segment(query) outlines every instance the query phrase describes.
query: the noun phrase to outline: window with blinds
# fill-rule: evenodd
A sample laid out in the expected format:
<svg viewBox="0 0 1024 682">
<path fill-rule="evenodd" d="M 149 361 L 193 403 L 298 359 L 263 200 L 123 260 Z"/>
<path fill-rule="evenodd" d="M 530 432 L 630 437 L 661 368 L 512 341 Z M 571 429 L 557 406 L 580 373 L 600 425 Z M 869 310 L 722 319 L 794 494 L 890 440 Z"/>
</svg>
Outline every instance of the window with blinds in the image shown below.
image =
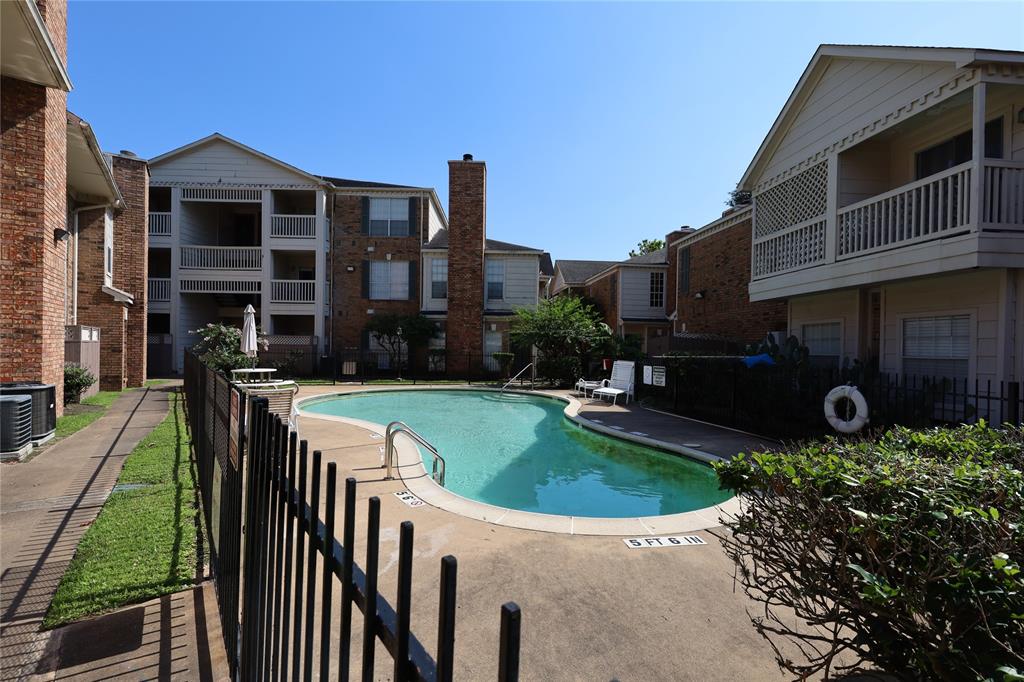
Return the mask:
<svg viewBox="0 0 1024 682">
<path fill-rule="evenodd" d="M 826 367 L 839 367 L 841 352 L 841 324 L 837 322 L 802 324 L 801 338 L 804 345 L 808 347 L 810 361 L 812 365 Z"/>
<path fill-rule="evenodd" d="M 405 261 L 370 261 L 369 266 L 369 298 L 376 300 L 409 300 L 409 263 Z"/>
<path fill-rule="evenodd" d="M 486 263 L 486 294 L 487 300 L 503 300 L 504 296 L 504 282 L 505 270 L 503 261 L 490 259 Z"/>
<path fill-rule="evenodd" d="M 431 297 L 435 299 L 447 299 L 448 277 L 448 262 L 446 258 L 434 258 L 431 262 Z"/>
<path fill-rule="evenodd" d="M 369 235 L 374 236 L 409 236 L 409 198 L 371 198 L 369 204 Z"/>
<path fill-rule="evenodd" d="M 970 337 L 970 315 L 953 315 L 910 318 L 903 319 L 903 374 L 908 375 L 953 379 L 967 379 L 969 371 Z"/>
</svg>

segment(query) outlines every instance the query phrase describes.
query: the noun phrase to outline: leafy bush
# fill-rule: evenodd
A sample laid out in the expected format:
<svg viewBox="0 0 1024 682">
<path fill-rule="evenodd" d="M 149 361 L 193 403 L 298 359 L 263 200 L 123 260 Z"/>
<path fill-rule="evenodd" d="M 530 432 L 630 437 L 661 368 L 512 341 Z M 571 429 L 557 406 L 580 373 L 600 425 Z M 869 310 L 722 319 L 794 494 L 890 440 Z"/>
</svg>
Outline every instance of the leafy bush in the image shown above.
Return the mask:
<svg viewBox="0 0 1024 682">
<path fill-rule="evenodd" d="M 96 383 L 97 379 L 89 369 L 75 363 L 66 363 L 64 369 L 64 401 L 65 405 L 79 402 L 83 392 Z"/>
<path fill-rule="evenodd" d="M 727 553 L 737 565 L 739 578 L 747 594 L 763 606 L 751 620 L 760 633 L 771 642 L 781 667 L 801 678 L 863 669 L 866 663 L 907 680 L 1017 679 L 1015 670 L 1024 670 L 1024 575 L 1021 571 L 1024 528 L 1024 429 L 994 430 L 983 424 L 917 432 L 898 427 L 875 441 L 816 443 L 788 452 L 754 454 L 716 465 L 722 485 L 744 495 L 743 512 L 724 522 L 730 533 L 721 538 Z M 796 644 L 803 660 L 791 660 L 785 642 Z"/>
<path fill-rule="evenodd" d="M 502 377 L 508 377 L 510 373 L 511 365 L 514 360 L 515 356 L 513 353 L 505 352 L 495 352 L 490 355 L 498 364 Z"/>
<path fill-rule="evenodd" d="M 559 386 L 572 386 L 582 375 L 582 365 L 578 357 L 562 357 L 546 358 L 539 359 L 537 367 L 539 376 Z"/>
<path fill-rule="evenodd" d="M 600 315 L 593 307 L 580 298 L 572 296 L 559 296 L 554 298 L 542 300 L 535 309 L 524 308 L 518 309 L 511 325 L 510 338 L 513 346 L 520 348 L 536 347 L 542 359 L 538 363 L 538 374 L 561 385 L 571 384 L 579 378 L 583 359 L 589 353 L 603 348 L 611 334 L 610 328 L 601 321 Z"/>
<path fill-rule="evenodd" d="M 240 348 L 242 332 L 240 328 L 219 323 L 209 323 L 203 327 L 189 333 L 200 335 L 201 339 L 193 348 L 203 362 L 215 370 L 227 374 L 231 370 L 253 366 L 253 359 L 242 353 Z M 258 340 L 257 345 L 259 349 L 265 350 L 269 347 L 265 338 L 257 329 Z"/>
</svg>

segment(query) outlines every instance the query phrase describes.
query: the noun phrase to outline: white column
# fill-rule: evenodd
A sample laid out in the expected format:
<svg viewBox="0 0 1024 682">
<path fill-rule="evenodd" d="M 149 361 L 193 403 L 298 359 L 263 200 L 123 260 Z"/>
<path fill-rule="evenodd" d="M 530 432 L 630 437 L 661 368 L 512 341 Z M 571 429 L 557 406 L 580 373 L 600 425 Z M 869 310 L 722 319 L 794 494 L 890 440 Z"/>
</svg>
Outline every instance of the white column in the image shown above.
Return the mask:
<svg viewBox="0 0 1024 682">
<path fill-rule="evenodd" d="M 273 201 L 272 190 L 264 189 L 262 193 L 261 216 L 261 233 L 262 255 L 260 311 L 260 330 L 268 334 L 272 332 L 271 325 L 270 303 L 271 295 L 271 281 L 273 277 L 273 264 L 272 251 L 270 247 L 271 219 L 273 208 Z"/>
<path fill-rule="evenodd" d="M 180 274 L 179 270 L 180 260 L 181 230 L 181 187 L 171 187 L 171 221 L 170 278 L 169 329 L 172 335 L 172 368 L 178 373 L 183 372 L 183 353 L 185 346 L 185 340 L 181 335 L 187 331 L 179 328 L 180 320 Z"/>
<path fill-rule="evenodd" d="M 314 313 L 314 334 L 318 340 L 318 352 L 322 354 L 324 346 L 324 338 L 325 288 L 327 279 L 326 264 L 326 240 L 329 236 L 329 231 L 326 230 L 326 192 L 321 189 L 316 191 L 315 274 Z"/>
<path fill-rule="evenodd" d="M 837 218 L 838 202 L 839 169 L 838 154 L 832 154 L 828 157 L 827 168 L 826 224 L 825 229 L 825 259 L 827 263 L 835 263 L 837 254 L 837 236 L 838 222 Z"/>
<path fill-rule="evenodd" d="M 973 231 L 978 230 L 982 213 L 983 194 L 982 189 L 983 180 L 984 134 L 986 115 L 986 96 L 987 86 L 985 82 L 981 80 L 973 88 L 972 127 L 972 165 L 970 191 L 971 202 L 970 209 L 970 220 Z"/>
</svg>

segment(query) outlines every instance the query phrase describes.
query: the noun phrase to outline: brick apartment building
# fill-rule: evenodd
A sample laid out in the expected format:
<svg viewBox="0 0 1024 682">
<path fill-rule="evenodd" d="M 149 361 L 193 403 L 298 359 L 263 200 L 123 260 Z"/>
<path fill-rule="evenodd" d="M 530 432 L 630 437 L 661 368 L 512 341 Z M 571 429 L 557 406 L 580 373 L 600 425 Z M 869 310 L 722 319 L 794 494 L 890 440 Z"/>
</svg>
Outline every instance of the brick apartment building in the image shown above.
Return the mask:
<svg viewBox="0 0 1024 682">
<path fill-rule="evenodd" d="M 112 283 L 106 282 L 97 288 L 91 278 L 102 272 L 117 273 L 118 263 L 96 270 L 89 245 L 97 238 L 119 255 L 125 278 L 132 267 L 131 249 L 145 254 L 145 241 L 139 242 L 128 226 L 139 218 L 124 201 L 118 182 L 125 183 L 126 193 L 134 197 L 139 183 L 145 184 L 144 162 L 122 169 L 103 156 L 89 126 L 67 111 L 66 103 L 71 84 L 67 71 L 67 9 L 65 0 L 16 0 L 0 3 L 4 33 L 0 95 L 0 183 L 4 197 L 0 209 L 0 349 L 0 381 L 33 381 L 56 385 L 58 415 L 63 411 L 63 377 L 66 325 L 85 322 L 76 305 Z M 118 376 L 115 367 L 105 368 L 102 378 L 105 388 L 142 384 L 139 369 L 145 362 L 144 355 L 128 362 Z M 90 207 L 106 217 L 97 230 L 85 228 L 81 222 L 98 222 L 83 207 Z M 131 333 L 132 342 L 145 335 L 145 326 Z M 146 315 L 136 313 L 123 326 L 128 327 Z M 122 285 L 130 289 L 134 286 L 126 279 Z"/>
</svg>

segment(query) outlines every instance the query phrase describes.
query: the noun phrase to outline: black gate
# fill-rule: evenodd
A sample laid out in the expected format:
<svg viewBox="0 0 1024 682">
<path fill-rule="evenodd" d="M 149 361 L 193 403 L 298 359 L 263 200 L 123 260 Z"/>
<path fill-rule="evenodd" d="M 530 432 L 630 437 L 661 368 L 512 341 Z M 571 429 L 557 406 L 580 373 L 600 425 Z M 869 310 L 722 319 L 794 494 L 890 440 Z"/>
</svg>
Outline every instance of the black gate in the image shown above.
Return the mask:
<svg viewBox="0 0 1024 682">
<path fill-rule="evenodd" d="M 336 513 L 337 465 L 329 462 L 324 476 L 319 450 L 312 453 L 268 407 L 265 397 L 252 400 L 247 426 L 245 396 L 188 352 L 185 364 L 185 391 L 210 548 L 210 564 L 215 578 L 226 649 L 234 680 L 350 678 L 354 604 L 362 614 L 362 640 L 359 644 L 361 679 L 374 679 L 377 641 L 381 642 L 390 657 L 394 680 L 451 680 L 454 664 L 457 562 L 450 554 L 440 560 L 438 639 L 434 658 L 411 632 L 410 619 L 414 528 L 410 521 L 402 522 L 400 532 L 397 599 L 394 608 L 378 592 L 380 501 L 376 496 L 368 499 L 365 571 L 355 563 L 356 480 L 346 479 L 341 520 Z M 520 611 L 513 602 L 501 606 L 497 679 L 518 680 Z M 335 538 L 336 519 L 342 527 L 342 542 Z M 338 613 L 334 614 L 335 594 L 341 597 Z M 243 470 L 245 478 L 244 517 L 242 513 Z M 324 518 L 319 516 L 323 487 Z"/>
</svg>

